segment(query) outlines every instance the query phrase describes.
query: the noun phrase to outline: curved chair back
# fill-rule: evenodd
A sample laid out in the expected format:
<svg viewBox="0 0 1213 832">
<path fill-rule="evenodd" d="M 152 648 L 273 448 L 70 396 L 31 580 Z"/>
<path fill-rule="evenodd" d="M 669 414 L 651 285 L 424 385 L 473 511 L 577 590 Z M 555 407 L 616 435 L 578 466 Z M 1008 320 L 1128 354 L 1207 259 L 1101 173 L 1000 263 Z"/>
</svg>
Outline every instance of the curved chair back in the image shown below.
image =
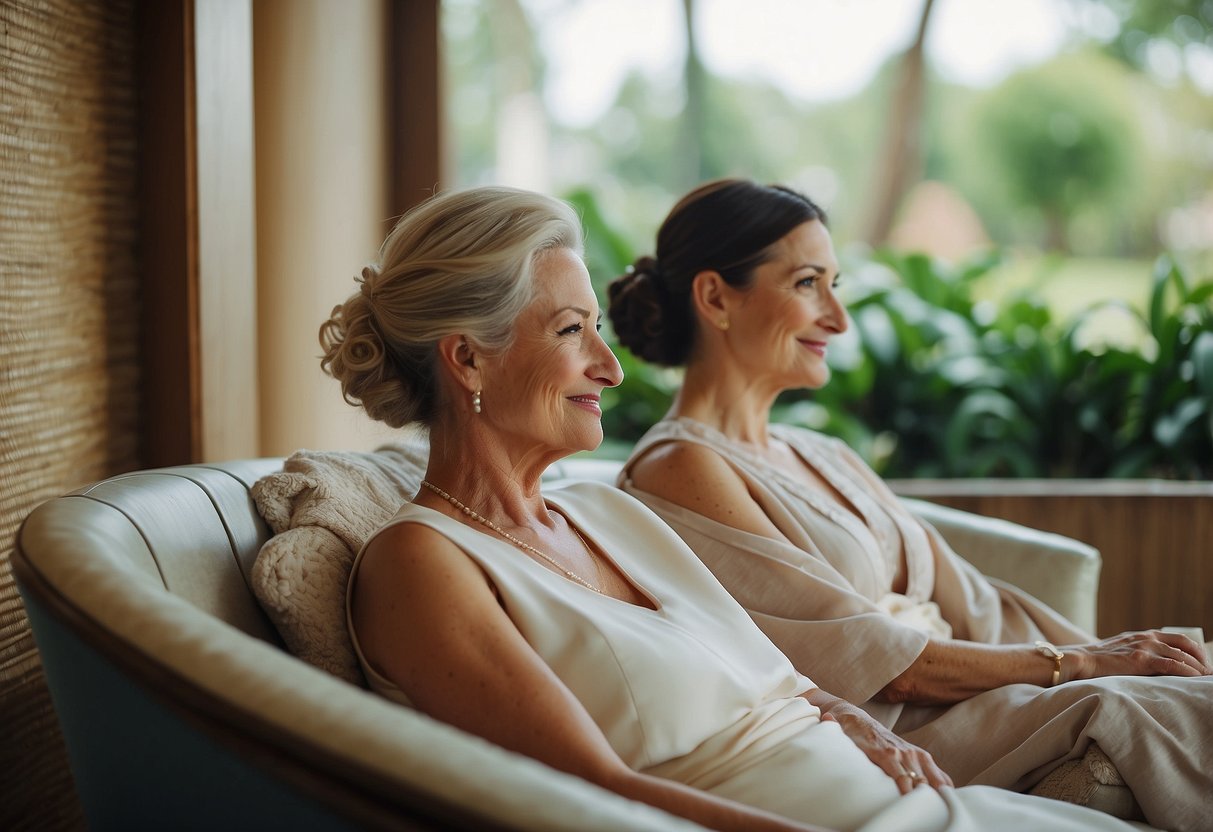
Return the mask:
<svg viewBox="0 0 1213 832">
<path fill-rule="evenodd" d="M 617 796 L 377 697 L 289 656 L 248 587 L 249 569 L 270 532 L 253 505 L 248 489 L 258 478 L 281 468 L 282 459 L 268 458 L 144 471 L 111 478 L 47 502 L 30 513 L 19 532 L 13 567 L 31 622 L 90 828 L 241 829 L 696 829 L 700 828 Z"/>
</svg>

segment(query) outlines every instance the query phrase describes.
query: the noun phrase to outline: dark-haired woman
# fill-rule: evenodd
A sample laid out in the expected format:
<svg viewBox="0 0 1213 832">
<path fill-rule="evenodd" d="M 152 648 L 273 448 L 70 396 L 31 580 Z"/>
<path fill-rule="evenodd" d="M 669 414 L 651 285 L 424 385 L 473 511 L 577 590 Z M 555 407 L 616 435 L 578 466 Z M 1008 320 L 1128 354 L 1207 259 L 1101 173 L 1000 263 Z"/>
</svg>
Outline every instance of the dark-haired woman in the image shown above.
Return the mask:
<svg viewBox="0 0 1213 832">
<path fill-rule="evenodd" d="M 955 781 L 1027 790 L 1064 761 L 1081 756 L 1093 740 L 1111 757 L 1152 824 L 1179 830 L 1208 829 L 1213 791 L 1213 678 L 1202 646 L 1183 636 L 1143 631 L 1096 642 L 1039 601 L 977 573 L 952 551 L 937 532 L 911 515 L 873 471 L 843 443 L 811 431 L 769 422 L 770 407 L 784 389 L 822 387 L 828 380 L 827 350 L 849 323 L 834 288 L 840 272 L 823 210 L 798 192 L 741 180 L 722 180 L 702 186 L 677 203 L 658 232 L 655 257 L 643 257 L 611 285 L 609 316 L 621 343 L 654 364 L 685 367 L 684 381 L 668 415 L 639 441 L 618 482 L 672 525 L 802 673 L 867 710 L 897 733 L 930 751 Z"/>
</svg>

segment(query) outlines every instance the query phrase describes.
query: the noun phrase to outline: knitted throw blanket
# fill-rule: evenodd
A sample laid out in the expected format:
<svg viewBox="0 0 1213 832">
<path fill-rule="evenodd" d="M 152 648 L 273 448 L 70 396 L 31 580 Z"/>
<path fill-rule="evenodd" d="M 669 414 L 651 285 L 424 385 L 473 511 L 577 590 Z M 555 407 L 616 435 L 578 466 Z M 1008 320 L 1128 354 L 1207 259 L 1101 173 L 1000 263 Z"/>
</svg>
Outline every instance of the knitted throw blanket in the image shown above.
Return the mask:
<svg viewBox="0 0 1213 832">
<path fill-rule="evenodd" d="M 394 515 L 401 504 L 415 497 L 428 460 L 428 437 L 418 437 L 385 445 L 373 452 L 298 451 L 286 460 L 282 470 L 259 479 L 250 490 L 257 508 L 275 534 L 262 547 L 252 569 L 252 591 L 294 655 L 349 682 L 366 686 L 345 623 L 346 588 L 354 557 L 368 537 Z"/>
</svg>

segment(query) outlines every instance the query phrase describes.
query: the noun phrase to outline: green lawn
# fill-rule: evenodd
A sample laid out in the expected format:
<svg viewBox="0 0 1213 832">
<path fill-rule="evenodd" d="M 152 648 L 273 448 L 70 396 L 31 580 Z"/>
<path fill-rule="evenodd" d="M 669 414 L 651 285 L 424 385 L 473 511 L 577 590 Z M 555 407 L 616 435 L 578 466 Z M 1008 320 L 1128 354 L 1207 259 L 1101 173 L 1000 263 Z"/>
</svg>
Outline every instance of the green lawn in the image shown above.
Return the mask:
<svg viewBox="0 0 1213 832">
<path fill-rule="evenodd" d="M 979 298 L 997 303 L 1022 290 L 1029 290 L 1043 298 L 1050 308 L 1054 321 L 1061 323 L 1068 322 L 1080 312 L 1094 304 L 1106 301 L 1118 301 L 1143 314 L 1150 294 L 1152 278 L 1150 261 L 1106 258 L 1056 258 L 1035 256 L 1015 259 L 989 273 L 976 288 L 975 293 Z M 1139 344 L 1146 333 L 1144 325 L 1123 309 L 1105 309 L 1091 316 L 1081 331 L 1087 343 L 1112 343 L 1124 346 Z"/>
</svg>

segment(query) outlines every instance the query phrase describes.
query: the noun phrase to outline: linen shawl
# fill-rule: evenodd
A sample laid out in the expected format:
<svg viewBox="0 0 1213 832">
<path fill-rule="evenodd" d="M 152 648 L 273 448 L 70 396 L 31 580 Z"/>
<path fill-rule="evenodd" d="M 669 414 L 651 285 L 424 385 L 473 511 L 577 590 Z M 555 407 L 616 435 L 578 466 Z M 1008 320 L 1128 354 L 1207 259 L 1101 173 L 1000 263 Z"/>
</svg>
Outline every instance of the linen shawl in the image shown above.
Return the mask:
<svg viewBox="0 0 1213 832">
<path fill-rule="evenodd" d="M 904 706 L 876 702 L 871 699 L 915 661 L 931 637 L 947 637 L 932 621 L 942 618 L 953 638 L 985 643 L 1030 643 L 1037 638 L 1065 644 L 1092 639 L 1057 613 L 1020 590 L 984 576 L 959 556 L 933 527 L 915 517 L 857 454 L 837 439 L 793 426 L 771 425 L 769 434 L 783 441 L 850 504 L 850 509 L 823 489 L 812 489 L 742 444 L 701 423 L 684 417 L 660 421 L 639 441 L 619 477 L 619 486 L 646 504 L 675 529 L 796 667 L 827 691 L 861 705 L 890 728 L 898 720 Z M 741 531 L 637 488 L 630 477 L 634 462 L 654 447 L 670 441 L 692 442 L 711 448 L 729 462 L 744 481 L 751 495 L 787 540 L 781 541 Z M 893 593 L 893 581 L 904 556 L 907 579 L 903 593 Z"/>
</svg>

